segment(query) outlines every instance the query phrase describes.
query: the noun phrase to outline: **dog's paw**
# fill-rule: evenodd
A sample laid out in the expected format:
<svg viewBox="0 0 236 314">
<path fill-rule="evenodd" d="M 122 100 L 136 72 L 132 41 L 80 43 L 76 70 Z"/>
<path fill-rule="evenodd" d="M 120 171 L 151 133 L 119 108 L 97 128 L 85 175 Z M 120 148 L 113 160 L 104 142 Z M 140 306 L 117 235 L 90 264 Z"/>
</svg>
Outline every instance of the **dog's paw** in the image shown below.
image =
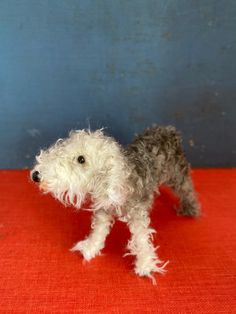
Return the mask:
<svg viewBox="0 0 236 314">
<path fill-rule="evenodd" d="M 99 250 L 90 239 L 86 239 L 84 240 L 79 242 L 69 251 L 76 252 L 74 251 L 79 251 L 82 255 L 85 260 L 88 261 L 89 261 L 97 255 L 101 254 L 100 253 L 100 248 Z"/>
<path fill-rule="evenodd" d="M 200 216 L 201 212 L 200 207 L 201 206 L 197 203 L 184 202 L 180 208 L 178 209 L 177 210 L 177 214 L 180 215 L 185 216 L 196 217 Z"/>
<path fill-rule="evenodd" d="M 159 273 L 163 274 L 166 272 L 165 267 L 169 262 L 164 263 L 158 260 L 154 259 L 146 258 L 148 259 L 136 260 L 136 261 L 134 270 L 137 275 L 142 276 L 146 276 L 152 278 L 152 274 L 156 272 Z"/>
</svg>

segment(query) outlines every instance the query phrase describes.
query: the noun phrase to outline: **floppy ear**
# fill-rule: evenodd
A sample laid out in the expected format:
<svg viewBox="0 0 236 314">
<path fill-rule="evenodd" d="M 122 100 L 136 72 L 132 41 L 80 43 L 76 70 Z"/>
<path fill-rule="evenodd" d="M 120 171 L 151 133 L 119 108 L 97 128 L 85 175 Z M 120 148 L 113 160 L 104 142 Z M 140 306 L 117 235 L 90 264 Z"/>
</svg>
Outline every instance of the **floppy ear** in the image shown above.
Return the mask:
<svg viewBox="0 0 236 314">
<path fill-rule="evenodd" d="M 119 207 L 123 206 L 128 196 L 132 192 L 133 188 L 130 185 L 128 181 L 130 174 L 130 170 L 127 163 L 121 147 L 115 142 L 110 146 L 111 152 L 111 156 L 108 161 L 107 174 L 107 196 L 109 201 L 111 205 L 115 207 Z"/>
<path fill-rule="evenodd" d="M 104 141 L 102 141 L 102 148 L 100 145 L 100 149 L 98 153 L 98 157 L 101 162 L 101 167 L 93 178 L 92 189 L 92 198 L 94 201 L 94 209 L 99 209 L 103 208 L 105 209 L 118 208 L 122 207 L 127 199 L 128 195 L 131 191 L 131 188 L 128 183 L 128 179 L 130 174 L 130 170 L 127 164 L 125 157 L 123 153 L 122 148 L 113 138 L 109 137 L 103 135 L 102 130 L 98 130 L 96 134 L 100 137 L 104 137 Z"/>
<path fill-rule="evenodd" d="M 95 139 L 93 148 L 96 152 L 96 154 L 93 161 L 95 165 L 96 172 L 92 177 L 90 181 L 91 189 L 91 194 L 95 210 L 98 209 L 105 208 L 103 209 L 119 208 L 123 206 L 131 190 L 128 180 L 131 171 L 128 166 L 122 147 L 111 137 L 106 136 L 103 134 L 103 130 L 98 130 L 92 133 L 92 134 Z"/>
</svg>

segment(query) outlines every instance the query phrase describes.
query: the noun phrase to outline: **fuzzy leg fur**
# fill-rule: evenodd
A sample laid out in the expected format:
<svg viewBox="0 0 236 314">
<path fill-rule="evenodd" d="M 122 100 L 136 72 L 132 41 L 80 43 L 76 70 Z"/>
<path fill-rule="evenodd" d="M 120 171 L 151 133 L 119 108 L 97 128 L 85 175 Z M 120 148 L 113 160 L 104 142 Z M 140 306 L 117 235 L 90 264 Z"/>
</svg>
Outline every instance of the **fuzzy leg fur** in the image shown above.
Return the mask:
<svg viewBox="0 0 236 314">
<path fill-rule="evenodd" d="M 86 261 L 89 261 L 97 255 L 99 255 L 103 247 L 104 249 L 106 236 L 109 234 L 110 228 L 113 222 L 112 216 L 104 211 L 100 210 L 96 212 L 95 213 L 93 217 L 91 226 L 92 230 L 90 234 L 85 240 L 81 241 L 78 242 L 71 250 L 72 252 L 76 251 L 80 251 L 80 252 Z"/>
<path fill-rule="evenodd" d="M 140 213 L 136 213 L 133 217 L 128 220 L 128 224 L 131 234 L 131 238 L 128 243 L 127 248 L 131 252 L 125 255 L 134 255 L 136 258 L 135 263 L 135 267 L 134 269 L 136 274 L 140 276 L 147 276 L 151 278 L 155 282 L 154 278 L 152 275 L 153 272 L 157 272 L 162 274 L 165 273 L 165 267 L 167 263 L 163 264 L 163 262 L 157 256 L 155 247 L 153 245 L 152 240 L 152 236 L 156 231 L 150 227 L 150 218 L 143 211 L 141 216 Z"/>
<path fill-rule="evenodd" d="M 185 216 L 196 217 L 200 215 L 200 206 L 195 194 L 191 177 L 190 177 L 189 173 L 183 177 L 180 175 L 176 177 L 175 181 L 171 185 L 173 189 L 179 197 L 180 201 L 179 209 L 178 207 L 177 209 L 177 214 L 180 215 Z"/>
<path fill-rule="evenodd" d="M 177 194 L 179 195 L 180 199 L 181 206 L 180 207 L 178 211 L 177 209 L 177 213 L 181 215 L 188 216 L 196 217 L 200 215 L 200 206 L 197 200 L 193 187 L 192 181 L 190 176 L 188 175 L 184 180 L 177 190 Z"/>
</svg>

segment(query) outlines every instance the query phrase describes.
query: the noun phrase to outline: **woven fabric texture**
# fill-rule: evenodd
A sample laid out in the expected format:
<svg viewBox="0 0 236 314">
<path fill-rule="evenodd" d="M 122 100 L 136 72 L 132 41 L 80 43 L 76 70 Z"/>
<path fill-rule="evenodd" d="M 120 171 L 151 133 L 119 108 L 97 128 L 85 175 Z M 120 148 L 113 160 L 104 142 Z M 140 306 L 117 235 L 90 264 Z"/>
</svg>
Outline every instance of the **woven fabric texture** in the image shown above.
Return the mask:
<svg viewBox="0 0 236 314">
<path fill-rule="evenodd" d="M 87 235 L 90 229 L 90 213 L 81 211 L 77 212 L 72 208 L 65 208 L 49 195 L 42 195 L 35 184 L 30 182 L 28 170 L 0 171 L 0 313 L 176 313 L 236 313 L 236 169 L 195 169 L 193 173 L 193 178 L 202 206 L 202 217 L 195 219 L 176 216 L 173 207 L 178 200 L 168 188 L 161 188 L 161 196 L 154 202 L 152 214 L 152 225 L 158 231 L 154 236 L 155 245 L 160 245 L 158 252 L 161 259 L 170 261 L 166 275 L 155 275 L 157 286 L 152 285 L 151 280 L 137 277 L 132 270 L 133 257 L 123 257 L 129 236 L 127 226 L 121 222 L 116 222 L 107 240 L 107 245 L 102 254 L 89 263 L 84 263 L 79 255 L 68 251 L 73 244 Z"/>
</svg>

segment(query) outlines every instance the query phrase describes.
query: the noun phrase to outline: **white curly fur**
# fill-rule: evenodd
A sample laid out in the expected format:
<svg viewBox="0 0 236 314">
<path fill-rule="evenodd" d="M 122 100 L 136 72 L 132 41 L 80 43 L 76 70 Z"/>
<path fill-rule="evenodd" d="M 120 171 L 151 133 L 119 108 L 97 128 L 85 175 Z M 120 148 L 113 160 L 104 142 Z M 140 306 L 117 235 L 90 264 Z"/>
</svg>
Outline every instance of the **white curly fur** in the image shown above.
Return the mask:
<svg viewBox="0 0 236 314">
<path fill-rule="evenodd" d="M 150 223 L 149 212 L 153 198 L 151 190 L 147 199 L 142 200 L 142 192 L 144 188 L 145 182 L 138 177 L 132 178 L 132 174 L 135 170 L 126 157 L 123 149 L 114 139 L 103 134 L 103 130 L 99 130 L 92 132 L 89 130 L 81 130 L 79 131 L 72 131 L 67 139 L 60 139 L 52 146 L 46 150 L 41 150 L 40 154 L 36 157 L 37 162 L 31 174 L 37 171 L 40 177 L 39 187 L 46 193 L 50 192 L 65 205 L 71 204 L 79 209 L 88 196 L 91 198 L 93 215 L 92 222 L 92 230 L 90 234 L 86 239 L 75 244 L 71 251 L 79 251 L 83 255 L 84 259 L 88 261 L 100 253 L 105 244 L 105 240 L 113 223 L 114 217 L 127 222 L 131 233 L 131 238 L 128 244 L 129 253 L 136 256 L 135 265 L 135 271 L 137 275 L 152 277 L 153 272 L 163 273 L 165 264 L 160 261 L 156 254 L 155 249 L 152 243 L 152 235 L 155 231 L 149 227 Z M 85 158 L 85 162 L 81 165 L 77 159 L 81 155 Z"/>
<path fill-rule="evenodd" d="M 102 208 L 106 210 L 111 208 L 119 209 L 124 203 L 128 194 L 127 181 L 128 172 L 125 167 L 126 166 L 124 158 L 120 151 L 120 147 L 112 138 L 104 136 L 102 130 L 98 130 L 94 132 L 82 130 L 70 132 L 69 138 L 64 140 L 60 139 L 52 146 L 47 150 L 41 150 L 39 155 L 36 157 L 37 163 L 33 171 L 39 171 L 41 177 L 40 186 L 45 192 L 50 192 L 65 205 L 71 204 L 77 208 L 81 207 L 82 203 L 89 194 L 93 202 L 93 210 L 95 211 Z M 86 164 L 78 164 L 77 159 L 78 155 L 83 155 L 86 160 Z"/>
</svg>

